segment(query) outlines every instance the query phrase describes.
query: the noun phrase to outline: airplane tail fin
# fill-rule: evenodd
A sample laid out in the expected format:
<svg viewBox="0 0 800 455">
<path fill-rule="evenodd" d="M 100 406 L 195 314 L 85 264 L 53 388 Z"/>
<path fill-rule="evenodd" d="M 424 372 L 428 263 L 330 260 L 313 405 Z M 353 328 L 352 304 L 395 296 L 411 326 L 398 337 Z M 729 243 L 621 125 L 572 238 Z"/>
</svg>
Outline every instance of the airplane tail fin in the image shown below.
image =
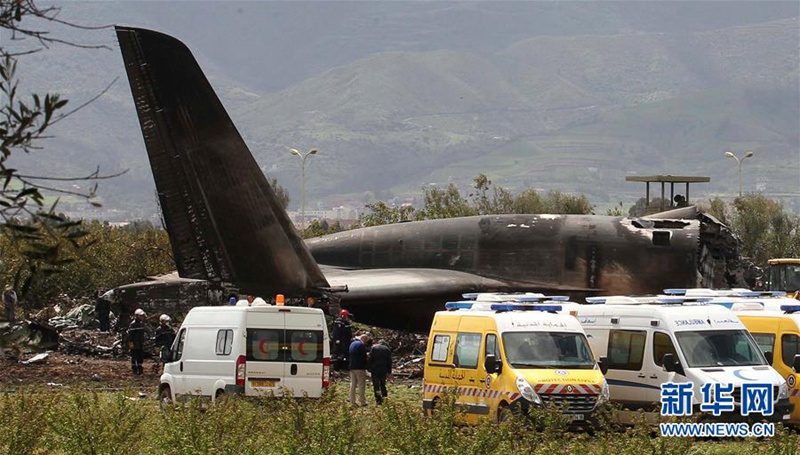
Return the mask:
<svg viewBox="0 0 800 455">
<path fill-rule="evenodd" d="M 292 224 L 289 218 L 189 49 L 180 41 L 170 36 L 149 30 L 117 26 L 116 31 L 157 189 L 160 204 L 180 276 L 232 283 L 245 292 L 269 295 L 276 293 L 301 294 L 309 289 L 328 288 L 327 281 Z"/>
</svg>

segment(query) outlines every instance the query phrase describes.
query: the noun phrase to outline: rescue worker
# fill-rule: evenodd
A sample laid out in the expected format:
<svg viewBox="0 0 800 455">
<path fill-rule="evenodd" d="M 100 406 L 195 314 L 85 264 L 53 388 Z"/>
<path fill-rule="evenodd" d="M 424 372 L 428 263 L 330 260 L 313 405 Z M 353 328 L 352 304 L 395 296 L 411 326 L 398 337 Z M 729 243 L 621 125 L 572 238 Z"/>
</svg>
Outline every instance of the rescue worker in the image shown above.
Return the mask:
<svg viewBox="0 0 800 455">
<path fill-rule="evenodd" d="M 348 356 L 350 344 L 352 337 L 352 329 L 349 311 L 342 309 L 333 324 L 332 336 L 334 344 L 333 350 L 334 360 L 334 370 L 343 370 L 348 368 Z"/>
<path fill-rule="evenodd" d="M 170 325 L 171 319 L 168 315 L 162 314 L 159 318 L 159 325 L 156 329 L 155 333 L 154 342 L 156 346 L 160 347 L 160 359 L 163 365 L 164 364 L 170 361 L 170 353 L 171 347 L 175 338 L 175 331 Z"/>
<path fill-rule="evenodd" d="M 100 288 L 97 292 L 95 307 L 95 310 L 99 325 L 99 329 L 101 332 L 105 332 L 109 331 L 110 325 L 111 298 L 113 298 L 113 290 L 106 292 Z"/>
<path fill-rule="evenodd" d="M 15 322 L 15 309 L 17 302 L 17 295 L 12 286 L 8 285 L 5 289 L 3 293 L 3 299 L 5 316 L 9 323 L 9 325 L 13 325 Z"/>
<path fill-rule="evenodd" d="M 366 386 L 367 350 L 366 344 L 371 340 L 369 334 L 362 334 L 351 343 L 349 349 L 349 360 L 350 378 L 349 401 L 352 407 L 361 406 L 366 406 L 365 390 Z"/>
<path fill-rule="evenodd" d="M 131 358 L 132 371 L 134 375 L 143 375 L 144 348 L 145 322 L 147 315 L 142 309 L 136 309 L 134 313 L 134 318 L 128 329 L 128 339 Z"/>
<path fill-rule="evenodd" d="M 383 398 L 386 398 L 388 394 L 386 386 L 387 375 L 391 374 L 392 364 L 392 355 L 390 349 L 383 340 L 379 340 L 369 349 L 368 360 L 368 370 L 371 374 L 374 394 L 376 402 L 380 406 L 383 402 Z"/>
</svg>

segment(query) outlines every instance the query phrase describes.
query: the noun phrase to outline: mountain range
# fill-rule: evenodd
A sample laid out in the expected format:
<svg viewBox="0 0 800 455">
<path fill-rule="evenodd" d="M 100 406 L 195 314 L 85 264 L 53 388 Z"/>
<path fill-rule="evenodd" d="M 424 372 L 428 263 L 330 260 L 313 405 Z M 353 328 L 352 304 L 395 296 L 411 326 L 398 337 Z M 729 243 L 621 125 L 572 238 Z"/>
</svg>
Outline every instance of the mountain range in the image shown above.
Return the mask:
<svg viewBox="0 0 800 455">
<path fill-rule="evenodd" d="M 423 185 L 456 183 L 466 191 L 473 176 L 483 172 L 499 185 L 517 191 L 527 188 L 583 193 L 600 208 L 622 201 L 628 206 L 645 193 L 640 184 L 625 183 L 625 175 L 710 175 L 712 183 L 693 186 L 693 198 L 737 195 L 739 167 L 723 153 L 729 150 L 740 156 L 750 149 L 755 155 L 743 163 L 743 189 L 782 198 L 789 207 L 800 211 L 800 8 L 796 2 L 276 2 L 125 2 L 63 2 L 60 19 L 88 25 L 121 24 L 156 29 L 182 40 L 193 51 L 265 173 L 289 190 L 293 208 L 300 205 L 300 162 L 286 147 L 320 150 L 306 162 L 308 207 L 323 207 L 420 196 Z M 53 135 L 33 157 L 15 157 L 17 168 L 48 174 L 86 175 L 98 166 L 106 173 L 129 169 L 124 176 L 99 183 L 104 207 L 83 214 L 111 219 L 149 217 L 157 212 L 154 188 L 129 89 L 111 29 L 93 31 L 60 27 L 52 32 L 75 42 L 108 46 L 108 50 L 59 45 L 20 59 L 21 86 L 30 91 L 56 91 L 69 98 L 73 107 L 97 94 L 116 77 L 120 78 L 96 100 L 53 127 Z"/>
</svg>

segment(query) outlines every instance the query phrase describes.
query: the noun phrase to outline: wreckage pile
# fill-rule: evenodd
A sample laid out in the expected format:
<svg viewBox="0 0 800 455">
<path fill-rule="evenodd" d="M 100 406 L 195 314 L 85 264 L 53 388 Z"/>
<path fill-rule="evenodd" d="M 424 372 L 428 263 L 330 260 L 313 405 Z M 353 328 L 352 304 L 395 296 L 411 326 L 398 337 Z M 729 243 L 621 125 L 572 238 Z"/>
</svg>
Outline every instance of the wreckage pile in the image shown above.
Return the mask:
<svg viewBox="0 0 800 455">
<path fill-rule="evenodd" d="M 393 365 L 392 374 L 398 377 L 417 378 L 421 378 L 423 374 L 424 361 L 427 337 L 422 335 L 412 333 L 383 329 L 371 328 L 371 333 L 375 340 L 381 340 L 392 350 L 393 360 Z"/>
<path fill-rule="evenodd" d="M 2 350 L 0 357 L 20 361 L 38 353 L 56 350 L 62 354 L 103 359 L 119 359 L 128 355 L 124 331 L 99 332 L 94 305 L 82 300 L 73 300 L 65 297 L 56 304 L 50 306 L 33 315 L 28 319 L 8 328 L 4 322 L 0 327 L 0 343 Z M 370 332 L 376 340 L 382 340 L 392 350 L 394 363 L 393 374 L 398 377 L 421 378 L 423 374 L 424 357 L 427 337 L 417 334 L 376 328 L 357 324 L 355 332 Z M 156 351 L 153 341 L 155 327 L 148 326 L 145 338 L 145 352 L 153 355 Z M 111 327 L 115 327 L 117 318 L 112 312 L 111 319 Z"/>
</svg>

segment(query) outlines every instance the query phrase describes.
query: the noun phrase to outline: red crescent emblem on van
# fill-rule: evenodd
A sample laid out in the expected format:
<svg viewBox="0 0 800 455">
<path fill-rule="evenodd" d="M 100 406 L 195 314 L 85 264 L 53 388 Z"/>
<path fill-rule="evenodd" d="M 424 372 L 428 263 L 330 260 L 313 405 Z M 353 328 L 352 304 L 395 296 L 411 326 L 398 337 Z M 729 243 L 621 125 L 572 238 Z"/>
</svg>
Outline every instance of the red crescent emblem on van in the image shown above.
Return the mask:
<svg viewBox="0 0 800 455">
<path fill-rule="evenodd" d="M 259 349 L 262 353 L 267 354 L 269 353 L 269 351 L 266 345 L 266 343 L 269 341 L 266 339 L 262 339 L 259 343 Z"/>
<path fill-rule="evenodd" d="M 308 354 L 304 351 L 304 347 L 305 341 L 300 341 L 298 344 L 298 350 L 300 354 L 304 356 Z"/>
</svg>

